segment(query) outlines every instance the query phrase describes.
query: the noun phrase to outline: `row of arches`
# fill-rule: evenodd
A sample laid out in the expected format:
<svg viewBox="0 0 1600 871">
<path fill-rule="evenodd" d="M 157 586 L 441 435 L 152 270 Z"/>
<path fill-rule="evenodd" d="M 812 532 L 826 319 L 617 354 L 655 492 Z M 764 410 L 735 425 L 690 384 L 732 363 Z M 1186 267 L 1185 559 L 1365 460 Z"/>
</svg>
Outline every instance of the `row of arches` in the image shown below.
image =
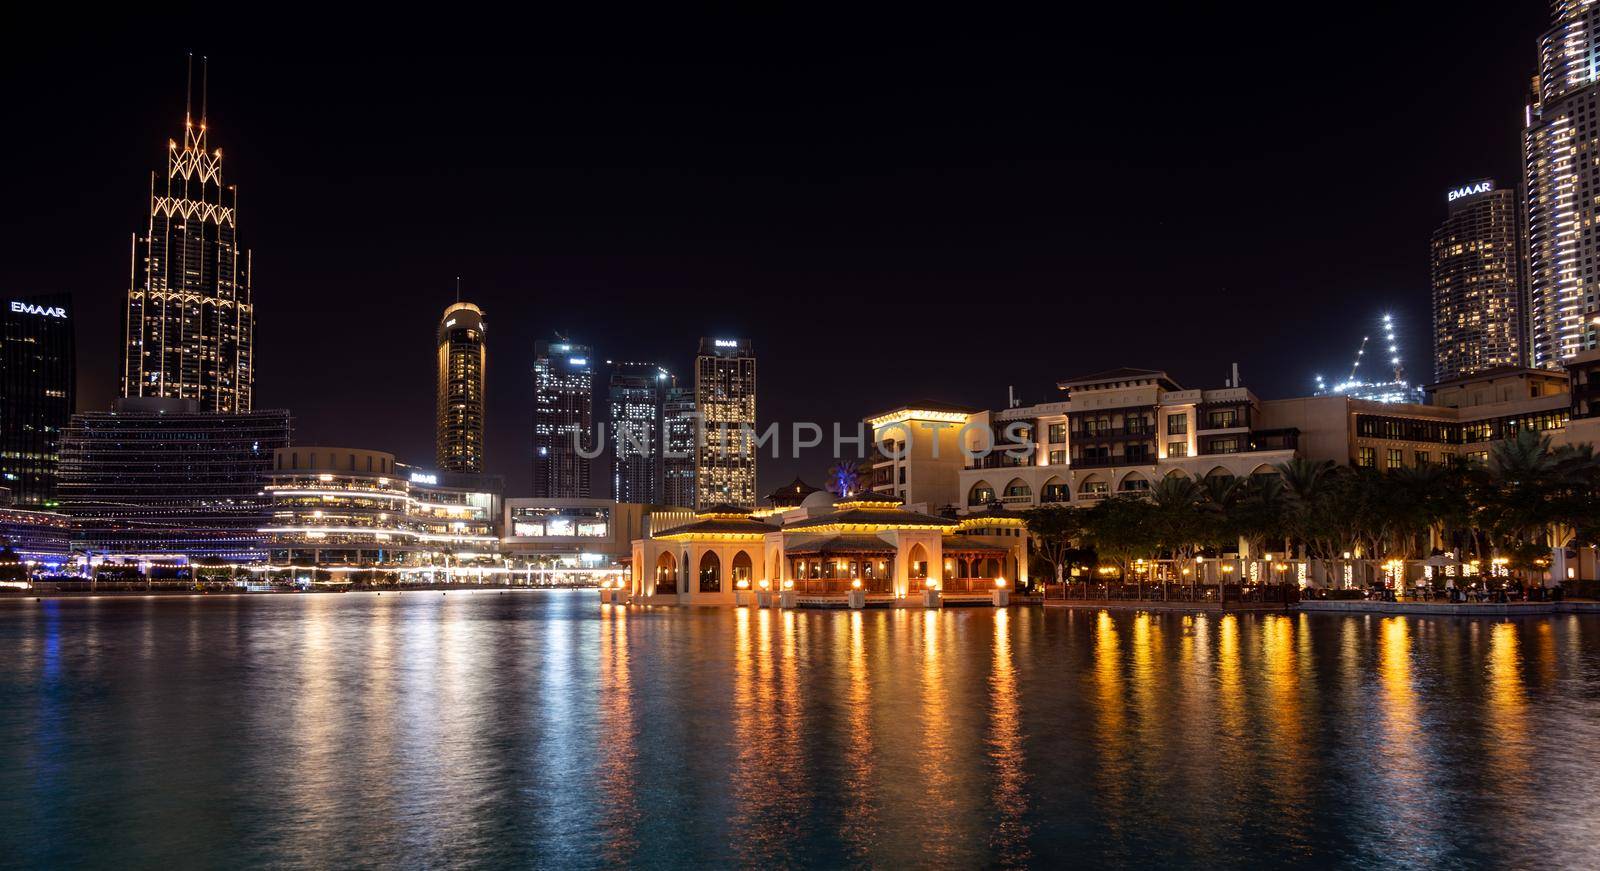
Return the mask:
<svg viewBox="0 0 1600 871">
<path fill-rule="evenodd" d="M 742 581 L 747 588 L 753 583 L 753 560 L 746 551 L 741 550 L 733 556 L 728 576 L 724 578 L 722 560 L 715 551 L 707 551 L 702 555 L 694 578 L 699 592 L 709 593 L 722 592 L 725 579 L 733 588 L 738 588 Z M 679 592 L 679 565 L 677 557 L 671 551 L 663 551 L 657 558 L 655 569 L 655 594 L 674 594 Z"/>
<path fill-rule="evenodd" d="M 682 566 L 679 556 L 670 550 L 658 554 L 653 570 L 653 594 L 666 595 L 689 591 L 682 585 L 685 580 L 701 593 L 719 593 L 725 590 L 748 589 L 755 586 L 753 557 L 743 549 L 734 554 L 728 571 L 724 573 L 723 558 L 714 551 L 703 552 L 688 579 L 682 577 Z M 880 554 L 834 554 L 790 557 L 790 576 L 798 580 L 835 579 L 848 581 L 855 576 L 886 584 L 892 583 L 896 558 Z M 927 549 L 920 543 L 913 543 L 906 553 L 908 575 L 915 582 L 929 577 L 930 559 Z M 777 577 L 775 562 L 767 575 Z M 775 551 L 771 557 L 775 561 L 779 558 Z"/>
<path fill-rule="evenodd" d="M 1099 498 L 1110 494 L 1113 482 L 1113 477 L 1095 471 L 1083 476 L 1078 485 L 1078 495 L 1088 498 Z M 1042 503 L 1066 502 L 1071 500 L 1071 486 L 1063 476 L 1056 475 L 1048 479 L 1041 488 L 1038 501 Z M 1122 493 L 1135 493 L 1148 492 L 1155 483 L 1144 472 L 1130 471 L 1115 480 L 1116 491 Z M 983 505 L 995 500 L 995 491 L 990 482 L 979 480 L 969 491 L 968 505 Z M 1022 478 L 1013 478 L 1002 491 L 1006 496 L 1032 500 L 1033 496 L 1032 488 Z M 1203 478 L 1236 478 L 1233 472 L 1222 466 L 1217 466 L 1205 474 Z M 1250 475 L 1277 475 L 1277 470 L 1263 463 L 1253 470 Z M 1189 474 L 1181 469 L 1173 469 L 1166 476 L 1188 478 Z"/>
</svg>

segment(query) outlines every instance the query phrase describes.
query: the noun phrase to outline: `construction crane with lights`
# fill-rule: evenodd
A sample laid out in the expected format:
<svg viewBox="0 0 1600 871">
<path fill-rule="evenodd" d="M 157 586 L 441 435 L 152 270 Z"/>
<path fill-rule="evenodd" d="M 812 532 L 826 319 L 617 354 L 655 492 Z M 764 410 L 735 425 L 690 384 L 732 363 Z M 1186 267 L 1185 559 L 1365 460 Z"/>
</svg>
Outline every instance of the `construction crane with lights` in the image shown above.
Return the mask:
<svg viewBox="0 0 1600 871">
<path fill-rule="evenodd" d="M 1421 385 L 1411 385 L 1406 379 L 1393 316 L 1385 313 L 1381 320 L 1384 342 L 1388 355 L 1393 378 L 1382 381 L 1365 381 L 1360 376 L 1360 369 L 1371 341 L 1371 336 L 1363 336 L 1348 376 L 1343 382 L 1328 386 L 1321 375 L 1315 375 L 1316 395 L 1338 395 L 1385 403 L 1422 402 Z"/>
</svg>

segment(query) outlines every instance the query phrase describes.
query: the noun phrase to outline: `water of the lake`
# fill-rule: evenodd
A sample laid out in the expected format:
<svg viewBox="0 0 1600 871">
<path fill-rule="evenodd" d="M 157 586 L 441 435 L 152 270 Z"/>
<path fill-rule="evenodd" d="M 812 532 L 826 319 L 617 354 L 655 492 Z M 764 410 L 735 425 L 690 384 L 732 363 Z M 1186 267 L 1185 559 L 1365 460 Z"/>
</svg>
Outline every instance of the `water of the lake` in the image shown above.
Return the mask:
<svg viewBox="0 0 1600 871">
<path fill-rule="evenodd" d="M 601 607 L 594 592 L 482 592 L 0 601 L 0 864 L 31 867 L 802 865 L 943 866 L 1008 865 L 1600 867 L 1600 618 L 1567 616 L 1514 622 L 1320 615 L 1195 617 L 980 608 L 847 613 Z"/>
</svg>

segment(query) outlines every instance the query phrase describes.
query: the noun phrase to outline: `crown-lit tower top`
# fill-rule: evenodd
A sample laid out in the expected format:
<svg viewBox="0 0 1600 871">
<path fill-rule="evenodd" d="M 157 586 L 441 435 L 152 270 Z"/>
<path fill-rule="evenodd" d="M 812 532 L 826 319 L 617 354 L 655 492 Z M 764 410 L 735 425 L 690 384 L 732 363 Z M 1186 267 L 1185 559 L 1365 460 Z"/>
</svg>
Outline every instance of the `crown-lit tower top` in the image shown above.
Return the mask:
<svg viewBox="0 0 1600 871">
<path fill-rule="evenodd" d="M 148 232 L 134 238 L 126 315 L 122 395 L 195 399 L 203 411 L 249 412 L 253 399 L 253 312 L 250 253 L 237 238 L 237 188 L 222 181 L 222 150 L 208 148 L 206 108 L 207 63 L 202 58 L 202 96 L 199 122 L 192 117 L 192 56 L 182 144 L 169 139 L 166 177 L 151 176 Z"/>
</svg>

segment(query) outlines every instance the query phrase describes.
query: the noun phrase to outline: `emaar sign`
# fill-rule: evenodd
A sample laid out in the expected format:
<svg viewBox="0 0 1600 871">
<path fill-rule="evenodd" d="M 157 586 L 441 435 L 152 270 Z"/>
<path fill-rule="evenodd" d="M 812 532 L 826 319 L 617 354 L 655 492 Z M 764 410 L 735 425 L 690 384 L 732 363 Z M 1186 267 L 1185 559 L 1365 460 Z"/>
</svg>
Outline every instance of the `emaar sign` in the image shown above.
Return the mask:
<svg viewBox="0 0 1600 871">
<path fill-rule="evenodd" d="M 1486 180 L 1453 190 L 1448 193 L 1448 201 L 1452 202 L 1465 197 L 1488 192 L 1493 190 L 1493 182 Z"/>
<path fill-rule="evenodd" d="M 64 307 L 48 307 L 17 301 L 10 301 L 10 308 L 12 312 L 65 319 L 68 315 Z"/>
</svg>

